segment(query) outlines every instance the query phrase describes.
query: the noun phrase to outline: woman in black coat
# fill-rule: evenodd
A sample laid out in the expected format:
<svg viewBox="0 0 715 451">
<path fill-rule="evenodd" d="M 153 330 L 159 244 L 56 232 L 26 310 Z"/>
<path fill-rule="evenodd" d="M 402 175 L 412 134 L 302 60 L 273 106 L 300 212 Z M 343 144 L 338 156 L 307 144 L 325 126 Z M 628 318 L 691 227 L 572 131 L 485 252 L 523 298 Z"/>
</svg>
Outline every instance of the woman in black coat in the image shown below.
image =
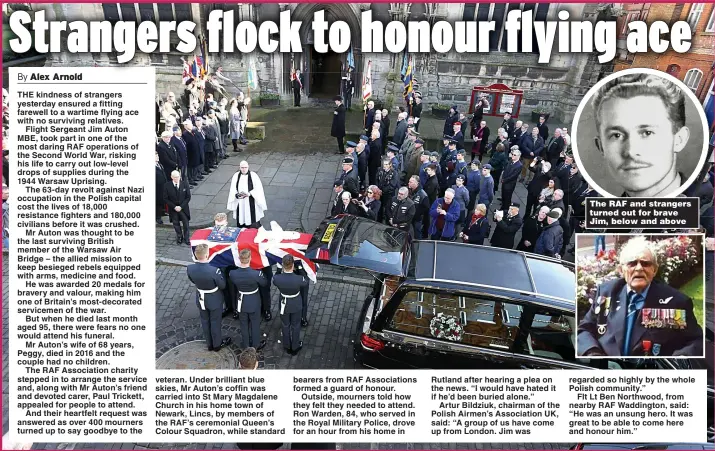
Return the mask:
<svg viewBox="0 0 715 451">
<path fill-rule="evenodd" d="M 487 216 L 486 218 L 487 210 L 486 205 L 480 203 L 475 209 L 474 213 L 468 227 L 463 230 L 460 236 L 465 243 L 480 245 L 483 245 L 484 239 L 488 237 L 489 231 L 489 222 Z"/>
<path fill-rule="evenodd" d="M 524 221 L 522 231 L 522 237 L 516 249 L 519 250 L 529 252 L 534 252 L 534 247 L 539 236 L 543 230 L 545 225 L 547 225 L 545 218 L 549 211 L 549 207 L 541 207 L 535 214 L 527 217 Z"/>
<path fill-rule="evenodd" d="M 365 196 L 358 202 L 358 207 L 363 211 L 363 216 L 373 220 L 373 221 L 377 221 L 381 206 L 380 197 L 381 199 L 382 191 L 377 186 L 372 185 L 367 188 Z"/>
<path fill-rule="evenodd" d="M 337 153 L 342 155 L 344 152 L 343 142 L 345 134 L 346 114 L 346 110 L 342 96 L 336 96 L 334 99 L 336 107 L 334 113 L 331 131 L 331 135 L 337 139 Z"/>
</svg>

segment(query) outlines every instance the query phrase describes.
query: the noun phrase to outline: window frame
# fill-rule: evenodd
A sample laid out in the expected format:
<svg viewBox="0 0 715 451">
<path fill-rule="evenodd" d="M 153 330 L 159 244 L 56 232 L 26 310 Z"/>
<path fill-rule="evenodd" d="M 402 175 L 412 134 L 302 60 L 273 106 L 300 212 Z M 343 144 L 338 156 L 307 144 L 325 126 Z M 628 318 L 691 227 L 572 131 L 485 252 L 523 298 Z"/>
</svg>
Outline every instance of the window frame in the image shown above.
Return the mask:
<svg viewBox="0 0 715 451">
<path fill-rule="evenodd" d="M 448 340 L 441 339 L 425 334 L 418 334 L 399 329 L 393 326 L 393 320 L 408 295 L 414 293 L 417 298 L 425 298 L 435 296 L 447 296 L 456 298 L 458 308 L 463 310 L 467 300 L 477 303 L 481 302 L 502 303 L 502 310 L 499 314 L 503 318 L 506 311 L 505 303 L 519 309 L 519 316 L 514 323 L 503 322 L 503 324 L 509 323 L 509 327 L 517 327 L 517 334 L 508 348 L 498 346 L 476 345 L 460 342 L 453 342 L 466 346 L 477 349 L 512 353 L 526 358 L 533 356 L 544 358 L 549 358 L 528 353 L 528 346 L 524 345 L 522 349 L 518 350 L 514 347 L 520 339 L 521 331 L 532 330 L 544 330 L 544 327 L 534 327 L 536 316 L 552 316 L 556 314 L 563 316 L 572 316 L 575 323 L 575 312 L 565 311 L 555 307 L 550 309 L 518 300 L 508 296 L 493 295 L 486 293 L 472 293 L 440 290 L 436 288 L 426 287 L 409 286 L 398 288 L 389 302 L 394 305 L 384 319 L 383 330 L 390 333 L 403 334 L 447 344 L 452 343 Z M 528 326 L 523 323 L 523 318 L 530 318 Z M 457 317 L 462 321 L 464 318 L 460 312 Z M 487 320 L 474 320 L 478 322 L 491 323 Z M 576 334 L 576 329 L 571 332 Z M 497 336 L 494 340 L 500 340 Z M 565 362 L 573 363 L 564 359 Z M 548 309 L 548 314 L 544 312 Z M 554 361 L 558 359 L 548 359 Z M 573 355 L 575 356 L 575 347 Z"/>
<path fill-rule="evenodd" d="M 700 69 L 696 68 L 692 68 L 686 71 L 685 75 L 683 79 L 683 83 L 690 89 L 694 92 L 698 90 L 702 81 L 703 77 L 703 73 Z M 689 79 L 694 79 L 698 81 L 693 86 L 690 85 L 693 83 L 689 83 Z"/>
<path fill-rule="evenodd" d="M 496 5 L 505 5 L 503 14 L 501 16 L 499 29 L 495 29 L 494 33 L 499 36 L 496 41 L 496 45 L 493 50 L 490 39 L 490 51 L 505 52 L 501 48 L 505 46 L 506 41 L 505 34 L 505 26 L 508 13 L 514 10 L 519 10 L 523 12 L 526 5 L 532 5 L 533 19 L 536 20 L 537 11 L 541 5 L 546 5 L 546 15 L 548 16 L 549 9 L 551 4 L 546 2 L 539 3 L 489 3 L 489 8 L 486 18 L 481 20 L 488 21 L 495 21 L 494 14 Z M 474 11 L 473 16 L 470 20 L 479 20 L 479 8 L 484 3 L 469 3 L 469 5 L 474 5 Z M 467 3 L 462 10 L 462 18 L 465 22 L 468 19 L 464 16 Z M 536 47 L 535 41 L 532 45 Z M 532 53 L 536 53 L 535 49 Z"/>
<path fill-rule="evenodd" d="M 686 20 L 691 27 L 692 31 L 694 31 L 698 24 L 703 13 L 705 4 L 703 3 L 692 3 L 691 7 Z"/>
<path fill-rule="evenodd" d="M 627 14 L 622 31 L 621 32 L 622 35 L 628 34 L 628 25 L 632 22 L 638 20 L 640 16 L 640 12 L 631 12 Z"/>
<path fill-rule="evenodd" d="M 529 335 L 521 332 L 525 330 L 522 323 L 522 318 L 529 317 L 532 321 L 539 311 L 546 309 L 553 314 L 569 316 L 576 313 L 555 307 L 546 308 L 524 300 L 516 299 L 512 297 L 480 292 L 464 292 L 460 290 L 444 290 L 436 287 L 408 285 L 400 287 L 393 295 L 385 309 L 377 316 L 372 328 L 373 332 L 382 339 L 399 343 L 406 346 L 404 352 L 412 353 L 411 348 L 423 348 L 428 351 L 435 350 L 442 353 L 447 352 L 465 353 L 479 355 L 488 355 L 498 359 L 508 359 L 531 368 L 537 368 L 591 369 L 595 368 L 606 369 L 608 361 L 601 359 L 581 359 L 575 358 L 575 348 L 571 360 L 555 358 L 543 355 L 529 354 L 527 342 L 519 343 Z M 436 338 L 430 335 L 422 335 L 402 331 L 390 326 L 393 319 L 408 292 L 424 292 L 430 294 L 447 294 L 457 297 L 469 297 L 511 304 L 520 308 L 520 315 L 517 336 L 509 349 L 486 346 L 480 346 Z M 515 346 L 521 344 L 521 350 L 516 350 Z M 577 329 L 571 332 L 577 334 Z"/>
<path fill-rule="evenodd" d="M 157 3 L 151 3 L 153 10 L 153 22 L 159 22 L 159 11 Z M 138 3 L 133 3 L 134 10 L 135 14 L 135 21 L 141 21 L 141 17 L 140 4 Z M 122 14 L 121 5 L 128 5 L 125 3 L 109 3 L 116 6 L 118 14 L 119 21 L 125 21 Z M 172 18 L 170 19 L 178 22 L 176 10 L 176 4 L 171 3 Z M 190 7 L 189 10 L 189 14 L 193 17 L 192 11 Z M 146 3 L 142 3 L 141 5 L 147 5 Z M 104 20 L 108 20 L 105 16 Z"/>
<path fill-rule="evenodd" d="M 703 31 L 708 32 L 715 32 L 715 7 L 713 7 L 709 18 L 706 24 L 705 30 Z"/>
</svg>

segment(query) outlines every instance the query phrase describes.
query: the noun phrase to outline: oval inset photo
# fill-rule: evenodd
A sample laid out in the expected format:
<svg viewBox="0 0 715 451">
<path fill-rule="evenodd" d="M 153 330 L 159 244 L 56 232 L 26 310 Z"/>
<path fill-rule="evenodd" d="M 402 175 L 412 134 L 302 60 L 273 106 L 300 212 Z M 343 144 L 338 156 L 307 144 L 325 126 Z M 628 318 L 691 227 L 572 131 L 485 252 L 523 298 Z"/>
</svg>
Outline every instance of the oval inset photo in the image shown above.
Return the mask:
<svg viewBox="0 0 715 451">
<path fill-rule="evenodd" d="M 605 197 L 674 197 L 680 195 L 695 181 L 707 158 L 708 145 L 708 127 L 704 111 L 694 93 L 681 81 L 663 72 L 651 69 L 629 69 L 609 75 L 591 88 L 579 105 L 573 123 L 573 152 L 575 160 L 585 180 Z"/>
</svg>

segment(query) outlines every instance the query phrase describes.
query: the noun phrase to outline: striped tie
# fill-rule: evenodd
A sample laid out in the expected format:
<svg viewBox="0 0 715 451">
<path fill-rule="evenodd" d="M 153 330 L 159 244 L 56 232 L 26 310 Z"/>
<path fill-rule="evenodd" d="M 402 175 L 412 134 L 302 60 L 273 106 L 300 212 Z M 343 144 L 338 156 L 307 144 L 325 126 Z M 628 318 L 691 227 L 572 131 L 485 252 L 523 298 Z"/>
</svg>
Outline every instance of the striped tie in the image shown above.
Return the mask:
<svg viewBox="0 0 715 451">
<path fill-rule="evenodd" d="M 630 296 L 630 300 L 628 303 L 628 310 L 626 322 L 626 333 L 624 342 L 622 356 L 629 356 L 630 346 L 630 340 L 633 326 L 640 310 L 642 309 L 644 301 L 644 297 L 640 294 L 631 291 Z"/>
</svg>

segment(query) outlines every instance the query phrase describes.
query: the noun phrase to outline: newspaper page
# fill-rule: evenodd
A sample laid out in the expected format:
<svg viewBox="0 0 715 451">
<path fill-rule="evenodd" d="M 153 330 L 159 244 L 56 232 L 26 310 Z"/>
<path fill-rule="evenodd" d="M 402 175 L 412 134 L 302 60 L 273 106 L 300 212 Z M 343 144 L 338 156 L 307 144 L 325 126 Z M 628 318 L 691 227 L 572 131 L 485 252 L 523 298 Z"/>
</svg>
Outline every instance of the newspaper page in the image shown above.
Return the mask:
<svg viewBox="0 0 715 451">
<path fill-rule="evenodd" d="M 708 3 L 535 4 L 377 3 L 241 3 L 3 3 L 3 398 L 3 449 L 648 449 L 713 449 L 713 250 L 714 6 Z"/>
</svg>

